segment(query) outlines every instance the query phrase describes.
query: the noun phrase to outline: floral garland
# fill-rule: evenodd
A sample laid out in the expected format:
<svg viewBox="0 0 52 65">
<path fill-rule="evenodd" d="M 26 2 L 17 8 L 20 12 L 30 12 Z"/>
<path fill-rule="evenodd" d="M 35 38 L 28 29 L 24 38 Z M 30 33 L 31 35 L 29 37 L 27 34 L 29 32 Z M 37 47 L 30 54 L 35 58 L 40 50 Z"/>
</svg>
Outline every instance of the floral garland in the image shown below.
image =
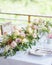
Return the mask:
<svg viewBox="0 0 52 65">
<path fill-rule="evenodd" d="M 45 33 L 45 32 L 49 33 L 50 31 L 51 26 L 52 28 L 52 24 L 50 22 L 42 20 L 43 19 L 40 19 L 38 20 L 33 23 L 29 23 L 27 26 L 27 27 L 21 29 L 17 29 L 10 35 L 3 35 L 3 39 L 1 43 L 0 41 L 0 48 L 3 49 L 1 53 L 0 52 L 0 56 L 5 56 L 6 57 L 11 55 L 11 56 L 15 54 L 17 51 L 21 50 L 25 50 L 30 47 L 31 49 L 31 46 L 36 44 L 36 41 L 40 39 L 41 32 L 42 33 L 46 34 Z"/>
</svg>

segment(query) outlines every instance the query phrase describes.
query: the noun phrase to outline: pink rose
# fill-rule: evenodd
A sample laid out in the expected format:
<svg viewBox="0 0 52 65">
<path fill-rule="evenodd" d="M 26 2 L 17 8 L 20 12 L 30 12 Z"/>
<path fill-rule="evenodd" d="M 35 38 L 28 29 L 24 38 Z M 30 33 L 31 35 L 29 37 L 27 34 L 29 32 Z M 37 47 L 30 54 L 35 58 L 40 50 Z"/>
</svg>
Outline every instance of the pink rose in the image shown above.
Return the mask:
<svg viewBox="0 0 52 65">
<path fill-rule="evenodd" d="M 18 44 L 14 41 L 9 45 L 13 48 L 15 48 L 17 45 Z"/>
<path fill-rule="evenodd" d="M 52 34 L 48 34 L 48 38 L 52 38 Z"/>
<path fill-rule="evenodd" d="M 35 25 L 34 24 L 33 29 L 38 29 L 38 27 L 39 26 Z"/>
<path fill-rule="evenodd" d="M 22 40 L 19 38 L 18 37 L 15 41 L 17 42 L 15 43 L 20 43 Z"/>
</svg>

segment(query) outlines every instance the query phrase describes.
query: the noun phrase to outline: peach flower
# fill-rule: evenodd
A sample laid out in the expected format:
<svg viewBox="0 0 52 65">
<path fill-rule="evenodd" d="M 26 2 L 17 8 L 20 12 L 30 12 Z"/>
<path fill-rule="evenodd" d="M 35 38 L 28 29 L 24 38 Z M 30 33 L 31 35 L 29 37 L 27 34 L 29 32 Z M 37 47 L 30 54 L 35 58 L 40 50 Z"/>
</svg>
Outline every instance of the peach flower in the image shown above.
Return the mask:
<svg viewBox="0 0 52 65">
<path fill-rule="evenodd" d="M 15 48 L 17 45 L 18 44 L 14 41 L 9 45 L 13 48 Z"/>
</svg>

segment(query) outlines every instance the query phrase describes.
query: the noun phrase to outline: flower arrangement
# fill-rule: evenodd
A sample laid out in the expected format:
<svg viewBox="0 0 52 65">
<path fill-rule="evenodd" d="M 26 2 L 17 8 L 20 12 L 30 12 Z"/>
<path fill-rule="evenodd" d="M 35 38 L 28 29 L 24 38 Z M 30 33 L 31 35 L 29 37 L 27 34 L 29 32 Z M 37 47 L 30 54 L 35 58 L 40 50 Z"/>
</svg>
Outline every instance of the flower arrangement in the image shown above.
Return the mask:
<svg viewBox="0 0 52 65">
<path fill-rule="evenodd" d="M 31 49 L 31 46 L 36 44 L 36 41 L 40 39 L 40 36 L 38 36 L 42 33 L 46 33 L 45 32 L 49 33 L 50 31 L 50 27 L 52 27 L 51 23 L 50 23 L 47 21 L 45 21 L 41 19 L 39 19 L 39 20 L 32 23 L 29 23 L 27 26 L 27 27 L 19 29 L 15 29 L 15 31 L 10 35 L 3 35 L 2 43 L 1 41 L 0 44 L 0 48 L 4 50 L 0 53 L 0 56 L 5 56 L 6 57 L 10 55 L 12 56 L 13 55 L 17 52 L 15 51 L 24 50 L 25 50 L 30 47 Z"/>
<path fill-rule="evenodd" d="M 40 18 L 38 20 L 37 18 L 33 24 L 37 25 L 38 29 L 38 34 L 42 36 L 43 35 L 47 34 L 48 33 L 52 33 L 52 25 L 51 21 L 46 21 Z"/>
</svg>

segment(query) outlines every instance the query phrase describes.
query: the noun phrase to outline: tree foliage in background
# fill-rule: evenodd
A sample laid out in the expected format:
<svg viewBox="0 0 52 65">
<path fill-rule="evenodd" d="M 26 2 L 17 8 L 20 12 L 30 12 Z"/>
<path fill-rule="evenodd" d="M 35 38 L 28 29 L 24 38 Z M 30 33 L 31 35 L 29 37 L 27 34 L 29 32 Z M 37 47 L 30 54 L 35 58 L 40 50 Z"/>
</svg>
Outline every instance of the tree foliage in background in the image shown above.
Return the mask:
<svg viewBox="0 0 52 65">
<path fill-rule="evenodd" d="M 8 1 L 13 3 L 18 2 L 25 2 L 25 5 L 28 5 L 29 2 L 36 3 L 39 1 L 37 0 L 0 0 L 1 1 L 3 2 Z"/>
<path fill-rule="evenodd" d="M 27 1 L 33 2 L 37 2 L 37 0 L 9 0 L 12 2 L 17 2 L 15 1 L 23 2 L 21 1 L 29 2 Z"/>
<path fill-rule="evenodd" d="M 30 13 L 39 14 L 52 15 L 52 0 L 0 0 L 0 11 L 9 12 L 16 12 L 16 11 L 20 12 L 18 11 L 22 12 L 25 11 L 23 12 Z M 46 6 L 45 7 L 45 5 L 46 5 Z"/>
</svg>

